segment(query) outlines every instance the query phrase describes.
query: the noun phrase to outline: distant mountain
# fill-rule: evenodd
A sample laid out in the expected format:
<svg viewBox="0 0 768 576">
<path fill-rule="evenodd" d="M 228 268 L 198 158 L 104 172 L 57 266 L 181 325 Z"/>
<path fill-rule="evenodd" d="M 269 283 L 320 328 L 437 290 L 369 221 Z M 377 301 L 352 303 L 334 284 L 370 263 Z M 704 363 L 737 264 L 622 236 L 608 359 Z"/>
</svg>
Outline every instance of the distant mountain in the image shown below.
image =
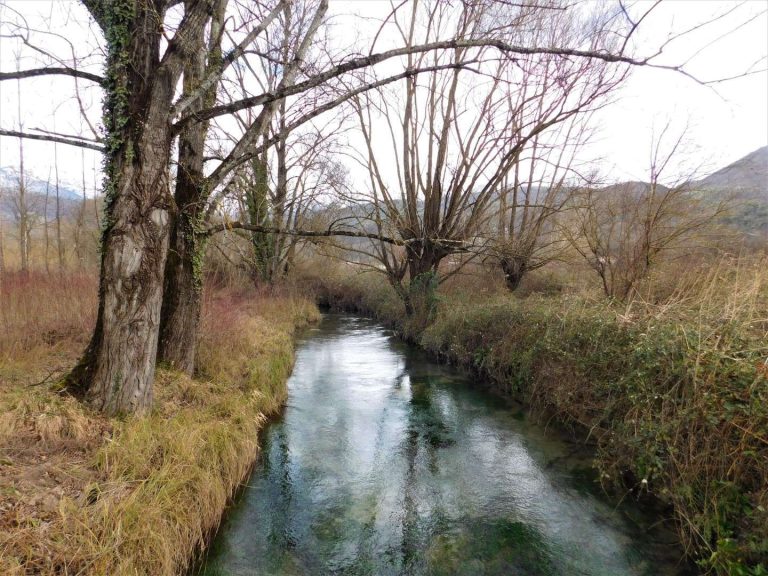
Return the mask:
<svg viewBox="0 0 768 576">
<path fill-rule="evenodd" d="M 616 194 L 622 197 L 627 196 L 638 198 L 643 197 L 649 193 L 651 185 L 650 183 L 639 181 L 627 181 L 606 186 L 600 189 L 601 194 Z M 669 190 L 667 187 L 660 184 L 657 184 L 656 190 L 660 192 L 660 193 Z"/>
<path fill-rule="evenodd" d="M 25 178 L 26 190 L 31 194 L 45 195 L 46 190 L 46 186 L 49 186 L 49 193 L 51 197 L 55 197 L 55 180 L 48 181 L 25 171 Z M 0 167 L 0 189 L 13 191 L 18 189 L 19 179 L 19 171 L 15 167 Z M 61 182 L 59 184 L 59 195 L 61 199 L 77 200 L 82 199 L 82 190 L 76 188 Z"/>
<path fill-rule="evenodd" d="M 56 213 L 56 190 L 55 181 L 48 182 L 29 173 L 25 173 L 25 182 L 27 194 L 27 207 L 31 213 L 42 217 L 46 213 L 45 193 L 48 185 L 48 194 L 47 213 L 49 219 L 54 218 Z M 0 217 L 11 220 L 15 219 L 18 211 L 16 203 L 19 183 L 18 170 L 12 167 L 0 167 Z M 81 206 L 83 194 L 81 190 L 61 182 L 59 186 L 60 211 L 64 217 L 71 217 L 77 214 Z"/>
<path fill-rule="evenodd" d="M 690 183 L 690 187 L 701 194 L 703 198 L 711 198 L 715 203 L 725 198 L 731 199 L 733 203 L 728 215 L 723 218 L 723 222 L 744 233 L 747 237 L 760 241 L 768 238 L 768 146 L 765 146 L 699 180 Z M 614 184 L 601 189 L 601 193 L 612 193 L 642 195 L 648 190 L 649 183 L 632 181 Z M 667 188 L 660 186 L 663 191 Z"/>
<path fill-rule="evenodd" d="M 729 190 L 740 197 L 762 199 L 768 202 L 768 145 L 756 150 L 742 158 L 695 183 L 697 188 L 706 189 Z"/>
<path fill-rule="evenodd" d="M 723 221 L 761 243 L 768 239 L 768 146 L 764 146 L 695 183 L 695 187 L 703 192 L 707 192 L 719 195 L 727 195 L 733 199 L 734 206 L 729 215 Z"/>
</svg>

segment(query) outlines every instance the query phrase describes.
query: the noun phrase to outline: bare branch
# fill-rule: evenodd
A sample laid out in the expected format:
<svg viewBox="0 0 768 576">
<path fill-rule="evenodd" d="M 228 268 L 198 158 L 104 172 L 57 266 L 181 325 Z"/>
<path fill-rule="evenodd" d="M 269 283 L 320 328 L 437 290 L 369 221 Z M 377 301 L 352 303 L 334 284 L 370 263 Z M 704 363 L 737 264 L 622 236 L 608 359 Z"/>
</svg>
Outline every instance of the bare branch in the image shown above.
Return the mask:
<svg viewBox="0 0 768 576">
<path fill-rule="evenodd" d="M 7 80 L 22 79 L 42 76 L 55 75 L 64 75 L 89 80 L 99 84 L 103 84 L 104 78 L 98 75 L 76 69 L 65 67 L 62 68 L 50 67 L 25 70 L 14 72 L 0 72 L 0 81 Z"/>
<path fill-rule="evenodd" d="M 82 141 L 94 143 L 100 143 L 104 141 L 100 138 L 93 139 L 84 137 L 76 134 L 69 134 L 46 130 L 46 129 L 35 127 L 29 129 L 42 133 L 46 135 L 51 136 L 66 138 Z"/>
<path fill-rule="evenodd" d="M 220 79 L 222 74 L 232 63 L 243 55 L 246 49 L 267 27 L 277 16 L 283 8 L 286 0 L 281 0 L 265 18 L 247 34 L 243 41 L 224 56 L 219 64 L 214 66 L 192 93 L 181 97 L 179 101 L 172 106 L 171 115 L 175 116 L 182 113 L 199 98 L 203 95 Z"/>
<path fill-rule="evenodd" d="M 434 72 L 443 70 L 463 68 L 474 61 L 469 62 L 428 67 L 403 72 L 372 83 L 367 83 L 332 100 L 308 112 L 289 124 L 284 131 L 290 132 L 320 115 L 337 107 L 344 102 L 365 92 L 376 89 L 388 84 L 423 73 Z M 208 187 L 212 189 L 218 186 L 230 172 L 239 166 L 277 143 L 283 135 L 278 134 L 264 141 L 261 145 L 251 148 L 244 154 L 225 158 L 223 163 L 208 177 Z"/>
<path fill-rule="evenodd" d="M 52 135 L 34 134 L 10 130 L 0 129 L 0 136 L 8 136 L 25 139 L 44 141 L 60 143 L 77 147 L 95 150 L 101 152 L 105 151 L 104 147 L 99 144 L 92 141 L 84 140 L 75 140 L 68 138 L 57 137 Z"/>
<path fill-rule="evenodd" d="M 491 47 L 510 55 L 546 55 L 578 57 L 639 66 L 650 66 L 682 72 L 679 67 L 650 64 L 647 59 L 638 59 L 599 50 L 595 51 L 558 48 L 514 46 L 499 40 L 490 39 L 476 40 L 453 39 L 444 41 L 433 42 L 416 46 L 407 46 L 368 56 L 352 59 L 311 77 L 304 81 L 287 87 L 227 104 L 214 107 L 184 116 L 177 121 L 175 128 L 178 132 L 179 126 L 191 120 L 202 121 L 257 106 L 263 105 L 292 95 L 299 94 L 349 72 L 373 66 L 382 62 L 396 57 L 438 50 L 455 50 L 469 48 L 483 48 Z"/>
<path fill-rule="evenodd" d="M 202 235 L 209 236 L 223 231 L 239 229 L 257 232 L 305 237 L 309 238 L 314 237 L 326 237 L 339 236 L 359 238 L 367 238 L 384 242 L 394 245 L 401 246 L 405 245 L 407 241 L 389 237 L 379 234 L 348 230 L 336 230 L 330 229 L 317 231 L 311 230 L 287 230 L 269 226 L 255 225 L 239 221 L 225 222 L 209 226 Z"/>
</svg>

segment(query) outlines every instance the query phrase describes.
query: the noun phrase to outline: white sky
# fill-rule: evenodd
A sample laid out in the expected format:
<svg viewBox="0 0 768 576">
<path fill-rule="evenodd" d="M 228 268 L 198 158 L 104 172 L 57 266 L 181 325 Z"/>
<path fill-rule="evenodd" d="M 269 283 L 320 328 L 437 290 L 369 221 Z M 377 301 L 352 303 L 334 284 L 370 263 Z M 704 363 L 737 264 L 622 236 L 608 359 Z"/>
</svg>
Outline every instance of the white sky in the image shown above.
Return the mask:
<svg viewBox="0 0 768 576">
<path fill-rule="evenodd" d="M 601 172 L 617 179 L 647 179 L 647 169 L 652 133 L 671 119 L 675 128 L 688 125 L 689 160 L 708 172 L 725 165 L 768 143 L 768 72 L 706 87 L 675 72 L 639 67 L 611 105 L 598 114 L 599 136 L 583 154 L 584 159 L 601 159 Z M 730 16 L 668 45 L 660 62 L 677 63 L 686 60 L 712 41 L 717 40 L 694 56 L 686 65 L 686 70 L 704 80 L 738 75 L 757 62 L 756 68 L 764 70 L 768 64 L 768 0 L 746 0 Z M 74 83 L 69 77 L 22 80 L 22 123 L 25 129 L 40 127 L 51 129 L 67 133 L 87 133 L 80 121 L 76 103 L 70 98 Z M 680 0 L 666 0 L 642 26 L 637 46 L 638 53 L 647 53 L 644 47 L 657 46 L 667 37 L 735 7 L 733 2 Z M 78 46 L 96 47 L 96 39 L 79 23 L 85 20 L 84 9 L 75 2 L 66 0 L 5 0 L 6 7 L 0 6 L 0 19 L 7 17 L 9 7 L 22 13 L 32 26 L 44 29 L 48 18 L 56 24 L 55 28 Z M 367 0 L 346 1 L 331 0 L 331 14 L 334 18 L 331 33 L 338 35 L 340 44 L 349 44 L 367 27 L 358 20 L 360 14 L 375 20 L 389 11 L 389 1 Z M 100 183 L 100 158 L 98 153 L 58 145 L 59 169 L 63 179 L 81 186 L 84 164 L 86 185 L 89 193 Z M 26 169 L 40 177 L 46 178 L 53 162 L 53 144 L 28 141 L 24 142 Z M 7 129 L 18 129 L 16 82 L 0 82 L 0 126 Z M 0 166 L 18 166 L 18 139 L 0 136 Z M 14 71 L 16 41 L 0 38 L 0 71 Z M 100 108 L 99 90 L 81 82 L 83 101 L 96 119 Z M 59 41 L 55 48 L 66 58 L 69 48 Z M 733 34 L 728 34 L 734 27 L 751 17 L 755 18 Z M 22 68 L 35 67 L 34 61 L 22 62 Z"/>
</svg>

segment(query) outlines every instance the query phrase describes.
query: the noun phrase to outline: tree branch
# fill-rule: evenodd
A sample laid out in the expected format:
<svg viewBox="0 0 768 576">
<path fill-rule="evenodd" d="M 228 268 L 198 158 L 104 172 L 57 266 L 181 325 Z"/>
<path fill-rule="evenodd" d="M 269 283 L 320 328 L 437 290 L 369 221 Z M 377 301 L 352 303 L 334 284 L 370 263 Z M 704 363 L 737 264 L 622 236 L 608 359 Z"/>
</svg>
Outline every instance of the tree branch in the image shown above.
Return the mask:
<svg viewBox="0 0 768 576">
<path fill-rule="evenodd" d="M 95 150 L 101 152 L 105 151 L 104 147 L 92 141 L 82 140 L 72 140 L 72 139 L 46 135 L 31 134 L 17 131 L 0 129 L 0 136 L 8 136 L 27 139 L 44 141 L 60 143 L 77 147 Z"/>
<path fill-rule="evenodd" d="M 238 229 L 264 233 L 306 237 L 325 237 L 340 236 L 358 238 L 366 238 L 380 241 L 394 245 L 401 246 L 407 245 L 408 241 L 387 237 L 380 234 L 370 233 L 348 230 L 334 230 L 330 229 L 318 231 L 302 230 L 286 230 L 275 227 L 255 225 L 239 221 L 232 221 L 211 225 L 200 235 L 209 236 L 224 231 Z"/>
<path fill-rule="evenodd" d="M 285 0 L 281 0 L 265 18 L 249 32 L 242 42 L 229 51 L 223 58 L 210 69 L 209 73 L 199 84 L 191 94 L 181 96 L 179 100 L 172 106 L 171 113 L 173 117 L 185 111 L 192 104 L 209 90 L 221 77 L 223 73 L 235 60 L 243 55 L 246 49 L 269 25 L 278 15 L 283 8 Z"/>
<path fill-rule="evenodd" d="M 405 246 L 412 243 L 425 241 L 421 238 L 402 239 L 385 236 L 381 234 L 350 230 L 338 230 L 329 229 L 317 231 L 313 230 L 288 230 L 270 226 L 254 225 L 239 221 L 229 221 L 209 226 L 201 235 L 207 237 L 222 231 L 239 229 L 270 234 L 297 236 L 308 238 L 333 237 L 349 237 L 376 240 L 396 246 Z M 434 238 L 429 240 L 433 245 L 449 248 L 452 253 L 469 251 L 472 245 L 463 240 Z"/>
<path fill-rule="evenodd" d="M 352 59 L 313 76 L 302 82 L 277 90 L 182 116 L 175 125 L 176 132 L 181 125 L 191 120 L 203 121 L 249 108 L 266 104 L 282 98 L 301 93 L 318 86 L 333 78 L 352 71 L 372 66 L 392 58 L 412 54 L 443 49 L 484 48 L 493 47 L 506 54 L 514 54 L 523 56 L 534 55 L 548 55 L 577 57 L 601 60 L 607 62 L 623 63 L 639 66 L 650 66 L 648 59 L 638 59 L 603 51 L 589 51 L 566 48 L 546 48 L 518 46 L 510 45 L 500 40 L 489 39 L 483 40 L 471 40 L 453 39 L 399 48 L 363 57 Z M 678 70 L 674 67 L 660 65 L 655 67 L 673 70 Z"/>
<path fill-rule="evenodd" d="M 16 72 L 0 72 L 0 81 L 6 80 L 21 79 L 41 76 L 56 75 L 64 75 L 89 80 L 99 84 L 103 84 L 104 78 L 98 75 L 71 68 L 64 67 L 62 68 L 50 67 L 48 68 L 42 68 L 18 71 Z"/>
<path fill-rule="evenodd" d="M 427 67 L 406 71 L 371 83 L 367 83 L 336 98 L 308 112 L 289 124 L 282 132 L 288 133 L 318 116 L 337 107 L 344 102 L 360 94 L 399 80 L 412 77 L 418 74 L 443 70 L 464 68 L 475 61 Z M 217 187 L 232 170 L 274 145 L 284 137 L 284 133 L 280 133 L 266 140 L 261 144 L 251 148 L 244 154 L 237 156 L 227 156 L 223 161 L 210 175 L 207 180 L 207 187 L 212 190 Z"/>
</svg>

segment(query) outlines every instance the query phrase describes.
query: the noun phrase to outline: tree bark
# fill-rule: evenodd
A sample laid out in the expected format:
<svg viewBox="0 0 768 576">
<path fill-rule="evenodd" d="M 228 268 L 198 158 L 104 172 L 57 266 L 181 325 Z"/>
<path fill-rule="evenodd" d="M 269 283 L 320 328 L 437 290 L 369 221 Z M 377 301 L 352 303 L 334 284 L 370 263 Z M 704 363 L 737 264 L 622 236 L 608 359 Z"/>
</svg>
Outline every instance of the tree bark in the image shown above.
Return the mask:
<svg viewBox="0 0 768 576">
<path fill-rule="evenodd" d="M 270 227 L 269 203 L 269 187 L 267 158 L 266 152 L 252 161 L 253 177 L 246 191 L 246 200 L 249 222 L 254 226 Z M 256 286 L 272 282 L 272 262 L 274 255 L 274 237 L 270 233 L 259 231 L 251 231 L 250 235 L 253 254 L 253 261 L 252 278 Z"/>
<path fill-rule="evenodd" d="M 505 284 L 510 293 L 516 291 L 519 287 L 527 271 L 527 261 L 522 258 L 509 257 L 500 259 L 501 268 L 504 274 Z"/>
<path fill-rule="evenodd" d="M 169 164 L 172 134 L 169 112 L 184 58 L 189 56 L 186 33 L 191 27 L 204 25 L 206 14 L 205 3 L 193 2 L 161 60 L 160 49 L 163 30 L 156 21 L 165 4 L 141 0 L 113 0 L 107 4 L 87 4 L 104 30 L 108 49 L 105 109 L 105 125 L 107 138 L 105 227 L 102 239 L 99 310 L 94 335 L 81 361 L 69 377 L 72 386 L 84 394 L 96 408 L 109 414 L 145 412 L 151 406 L 163 290 L 163 281 L 169 238 L 170 216 Z"/>
<path fill-rule="evenodd" d="M 204 148 L 208 127 L 207 121 L 185 126 L 179 134 L 179 150 L 178 167 L 174 199 L 177 210 L 172 216 L 169 251 L 164 280 L 164 294 L 161 311 L 158 361 L 190 375 L 194 372 L 197 340 L 202 303 L 202 265 L 205 241 L 199 229 L 208 193 L 204 175 Z M 206 74 L 206 52 L 208 52 L 208 67 L 216 67 L 221 59 L 219 31 L 223 23 L 226 1 L 219 1 L 215 7 L 210 33 L 209 51 L 206 51 L 204 25 L 191 29 L 187 35 L 192 54 L 184 66 L 184 94 L 195 93 Z M 215 98 L 215 85 L 191 103 L 191 110 L 197 110 L 211 105 Z M 191 8 L 189 0 L 185 7 Z"/>
<path fill-rule="evenodd" d="M 411 243 L 406 246 L 408 273 L 408 288 L 400 292 L 405 307 L 406 315 L 411 318 L 421 314 L 421 321 L 425 323 L 434 311 L 433 307 L 434 303 L 433 299 L 437 286 L 437 272 L 441 261 L 447 254 L 445 250 L 429 241 Z"/>
<path fill-rule="evenodd" d="M 162 303 L 158 357 L 159 362 L 191 375 L 195 368 L 195 356 L 202 301 L 202 285 L 199 269 L 203 255 L 202 241 L 195 238 L 192 224 L 196 216 L 183 212 L 175 217 L 170 241 L 171 245 L 166 266 L 163 299 Z"/>
<path fill-rule="evenodd" d="M 162 304 L 158 357 L 159 361 L 185 373 L 193 374 L 202 296 L 202 264 L 204 243 L 196 228 L 199 221 L 205 196 L 202 187 L 204 179 L 203 172 L 203 149 L 206 131 L 198 125 L 184 132 L 180 137 L 179 166 L 174 197 L 178 209 L 173 218 L 170 241 L 171 245 L 165 272 L 165 293 Z"/>
</svg>

